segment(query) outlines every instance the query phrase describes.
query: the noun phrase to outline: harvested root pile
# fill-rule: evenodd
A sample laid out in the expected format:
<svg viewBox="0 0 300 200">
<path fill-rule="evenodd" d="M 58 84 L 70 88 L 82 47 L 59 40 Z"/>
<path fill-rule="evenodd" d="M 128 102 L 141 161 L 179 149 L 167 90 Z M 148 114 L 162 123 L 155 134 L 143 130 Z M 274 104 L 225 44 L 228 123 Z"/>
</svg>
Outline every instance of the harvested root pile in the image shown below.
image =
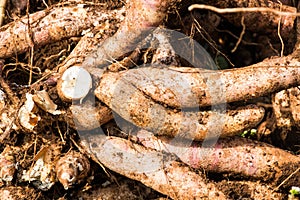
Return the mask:
<svg viewBox="0 0 300 200">
<path fill-rule="evenodd" d="M 54 1 L 36 8 L 28 4 L 25 15 L 25 3 L 20 1 L 6 4 L 8 12 L 13 17 L 13 21 L 5 15 L 0 21 L 4 23 L 0 30 L 0 193 L 2 199 L 210 199 L 299 199 L 300 161 L 300 130 L 300 98 L 299 27 L 297 8 L 292 2 L 262 1 L 207 1 L 206 5 L 192 6 L 192 2 L 176 0 L 147 0 L 95 2 L 66 1 L 58 3 Z M 231 8 L 223 10 L 217 8 Z"/>
</svg>

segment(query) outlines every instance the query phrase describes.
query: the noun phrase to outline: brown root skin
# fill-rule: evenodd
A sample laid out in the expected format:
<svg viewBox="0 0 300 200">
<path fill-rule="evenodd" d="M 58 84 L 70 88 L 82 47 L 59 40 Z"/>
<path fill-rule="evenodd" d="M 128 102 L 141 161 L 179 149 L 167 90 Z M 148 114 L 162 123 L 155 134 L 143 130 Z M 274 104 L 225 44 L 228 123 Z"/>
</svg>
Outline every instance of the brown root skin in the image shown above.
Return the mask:
<svg viewBox="0 0 300 200">
<path fill-rule="evenodd" d="M 93 23 L 97 22 L 102 23 L 110 19 L 118 19 L 123 12 L 123 10 L 106 10 L 98 6 L 89 6 L 85 5 L 84 8 L 78 7 L 77 5 L 72 7 L 55 7 L 49 10 L 45 10 L 34 13 L 29 16 L 30 25 L 32 36 L 32 42 L 29 41 L 27 22 L 27 15 L 19 21 L 10 23 L 0 28 L 0 58 L 7 58 L 17 54 L 26 52 L 32 45 L 37 46 L 42 46 L 49 43 L 59 41 L 65 38 L 82 35 L 81 34 L 83 30 L 94 27 Z"/>
<path fill-rule="evenodd" d="M 176 154 L 183 162 L 194 168 L 200 168 L 210 172 L 225 173 L 231 175 L 240 175 L 257 179 L 269 182 L 274 185 L 279 184 L 299 167 L 300 163 L 300 157 L 294 155 L 278 148 L 261 142 L 239 137 L 227 138 L 220 139 L 210 147 L 203 147 L 202 143 L 189 141 L 183 139 L 179 140 L 173 140 L 172 138 L 164 137 L 155 137 L 152 133 L 142 130 L 137 133 L 137 136 L 142 143 L 144 145 L 149 148 Z M 300 178 L 300 174 L 298 173 L 284 184 L 284 188 L 287 188 L 297 182 Z"/>
<path fill-rule="evenodd" d="M 96 135 L 90 135 L 90 137 L 86 137 L 93 152 L 102 164 L 112 170 L 134 180 L 139 181 L 148 186 L 174 199 L 194 199 L 194 197 L 198 197 L 200 199 L 226 199 L 226 196 L 211 183 L 206 180 L 205 175 L 200 172 L 198 173 L 193 172 L 190 168 L 182 163 L 175 161 L 175 159 L 169 156 L 165 157 L 162 153 L 147 149 L 140 145 L 132 143 L 128 140 L 116 137 L 109 137 L 100 134 Z"/>
</svg>

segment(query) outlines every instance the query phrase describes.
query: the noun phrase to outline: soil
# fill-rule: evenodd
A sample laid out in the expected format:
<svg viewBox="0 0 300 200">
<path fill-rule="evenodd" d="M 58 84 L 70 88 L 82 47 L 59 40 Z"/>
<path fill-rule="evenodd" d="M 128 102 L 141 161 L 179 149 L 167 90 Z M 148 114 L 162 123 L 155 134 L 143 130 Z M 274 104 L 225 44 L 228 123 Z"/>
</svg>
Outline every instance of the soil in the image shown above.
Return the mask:
<svg viewBox="0 0 300 200">
<path fill-rule="evenodd" d="M 102 166 L 93 159 L 89 157 L 90 167 L 89 175 L 73 187 L 67 190 L 56 179 L 50 189 L 42 189 L 41 185 L 45 184 L 45 179 L 25 180 L 23 174 L 33 169 L 39 158 L 51 155 L 50 161 L 44 163 L 50 166 L 62 156 L 71 151 L 79 151 L 80 139 L 76 130 L 71 127 L 69 123 L 57 115 L 53 115 L 39 108 L 40 119 L 37 127 L 32 130 L 27 130 L 23 128 L 16 130 L 12 129 L 0 144 L 1 153 L 7 146 L 11 146 L 15 156 L 16 170 L 11 181 L 2 182 L 0 190 L 0 199 L 90 199 L 158 199 L 168 199 L 168 197 L 138 182 L 125 177 L 107 169 L 103 170 Z M 170 13 L 164 22 L 164 26 L 169 29 L 178 31 L 190 37 L 202 45 L 211 56 L 220 69 L 244 67 L 274 56 L 280 56 L 282 46 L 280 38 L 269 32 L 257 31 L 247 27 L 244 34 L 236 50 L 232 51 L 237 44 L 243 28 L 232 20 L 209 11 L 203 10 L 192 14 L 186 9 L 192 3 L 188 1 L 182 1 L 175 12 Z M 5 105 L 6 109 L 18 109 L 26 100 L 26 94 L 33 94 L 37 91 L 46 90 L 53 102 L 58 106 L 57 110 L 66 110 L 71 104 L 61 100 L 57 94 L 54 78 L 39 82 L 40 79 L 50 72 L 56 72 L 57 68 L 72 51 L 83 36 L 79 35 L 38 47 L 33 52 L 29 51 L 0 60 L 3 81 L 8 84 L 9 89 L 19 100 L 19 105 L 12 106 L 10 95 L 6 95 Z M 232 107 L 251 102 L 264 105 L 266 112 L 265 117 L 256 129 L 257 133 L 253 135 L 250 131 L 246 132 L 241 136 L 268 143 L 297 155 L 300 155 L 300 127 L 296 125 L 277 127 L 272 105 L 272 94 L 245 102 L 235 102 L 228 105 Z M 52 0 L 43 1 L 31 0 L 12 0 L 7 2 L 4 24 L 8 24 L 19 18 L 28 14 L 43 10 L 54 5 L 68 3 L 64 0 L 60 1 Z M 249 199 L 249 188 L 240 184 L 230 182 L 224 174 L 215 174 L 207 173 L 207 177 L 217 183 L 218 187 L 225 191 L 229 198 L 236 199 Z M 297 42 L 296 22 L 288 37 L 283 34 L 284 44 L 283 55 L 292 53 Z M 92 1 L 76 0 L 75 4 L 105 4 L 108 10 L 123 6 L 123 1 L 99 0 Z M 136 64 L 141 64 L 154 53 L 152 48 L 141 50 L 142 55 Z M 111 121 L 101 128 L 108 134 L 116 128 L 115 121 Z M 289 188 L 279 189 L 279 193 L 283 195 L 282 199 L 286 199 L 289 193 Z M 300 166 L 291 166 L 291 170 L 287 176 L 293 173 Z M 185 59 L 179 59 L 182 65 L 190 65 Z M 121 131 L 117 131 L 114 135 L 125 137 Z M 243 177 L 234 177 L 233 180 L 244 181 Z M 16 113 L 8 112 L 13 114 L 7 118 L 15 119 Z M 289 1 L 287 4 L 293 7 L 298 7 Z M 32 86 L 28 85 L 32 73 Z M 51 179 L 54 174 L 45 172 Z M 33 62 L 34 69 L 28 66 Z M 183 51 L 188 49 L 183 46 Z M 125 55 L 120 55 L 120 59 Z M 113 21 L 109 23 L 117 23 Z"/>
</svg>

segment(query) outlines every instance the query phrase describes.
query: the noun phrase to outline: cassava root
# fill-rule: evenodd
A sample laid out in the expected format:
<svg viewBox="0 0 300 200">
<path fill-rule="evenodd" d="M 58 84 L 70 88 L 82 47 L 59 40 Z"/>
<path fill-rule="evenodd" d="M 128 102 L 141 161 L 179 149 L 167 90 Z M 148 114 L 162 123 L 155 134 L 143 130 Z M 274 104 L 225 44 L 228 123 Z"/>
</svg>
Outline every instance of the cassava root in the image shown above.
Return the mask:
<svg viewBox="0 0 300 200">
<path fill-rule="evenodd" d="M 103 165 L 114 171 L 134 180 L 137 180 L 150 187 L 174 199 L 178 199 L 187 200 L 196 197 L 200 199 L 226 199 L 226 197 L 220 190 L 216 188 L 214 184 L 206 180 L 204 175 L 201 172 L 197 173 L 193 172 L 189 167 L 175 160 L 171 157 L 165 157 L 162 153 L 145 148 L 142 146 L 121 138 L 115 137 L 109 137 L 99 134 L 92 135 L 85 135 L 84 140 L 90 144 L 92 151 Z"/>
<path fill-rule="evenodd" d="M 231 136 L 241 132 L 243 130 L 254 127 L 260 122 L 264 115 L 263 108 L 250 106 L 233 111 L 229 111 L 224 115 L 221 113 L 211 111 L 205 112 L 188 112 L 181 112 L 175 109 L 185 109 L 186 107 L 207 106 L 212 104 L 213 95 L 217 96 L 214 103 L 224 103 L 245 100 L 269 94 L 278 90 L 285 89 L 298 84 L 300 80 L 300 67 L 264 67 L 255 66 L 236 69 L 217 71 L 188 68 L 168 67 L 170 68 L 156 68 L 150 67 L 146 68 L 132 69 L 125 72 L 115 73 L 104 73 L 101 77 L 99 85 L 95 91 L 95 96 L 116 112 L 123 118 L 141 127 L 152 131 L 159 135 L 179 136 L 201 140 L 209 136 L 209 132 L 218 135 L 218 132 L 222 132 L 222 136 Z M 216 94 L 211 92 L 215 86 L 225 90 Z M 217 101 L 224 99 L 221 94 L 225 95 L 225 101 Z M 224 117 L 223 121 L 218 119 Z"/>
<path fill-rule="evenodd" d="M 136 1 L 127 1 L 126 8 L 126 17 L 118 30 L 114 35 L 103 42 L 95 52 L 90 55 L 85 61 L 83 65 L 87 70 L 91 70 L 96 67 L 102 67 L 112 62 L 119 57 L 135 49 L 136 45 L 152 32 L 155 28 L 161 24 L 163 20 L 166 16 L 168 9 L 172 8 L 176 3 L 180 2 L 180 0 L 138 0 Z"/>
<path fill-rule="evenodd" d="M 73 128 L 77 130 L 90 130 L 95 129 L 113 119 L 113 115 L 111 109 L 106 106 L 97 103 L 95 104 L 91 101 L 86 101 L 82 104 L 77 104 L 71 105 L 67 113 L 63 119 L 65 121 Z"/>
<path fill-rule="evenodd" d="M 223 138 L 208 146 L 203 143 L 190 141 L 182 139 L 174 139 L 166 137 L 155 137 L 154 134 L 145 130 L 141 130 L 136 133 L 137 138 L 145 147 L 177 155 L 183 162 L 194 168 L 217 173 L 224 173 L 233 176 L 240 175 L 238 176 L 249 177 L 265 181 L 275 186 L 277 185 L 295 171 L 300 166 L 300 157 L 294 155 L 288 152 L 265 143 L 244 138 L 239 137 Z M 283 185 L 287 188 L 297 183 L 300 178 L 300 173 L 297 173 Z"/>
<path fill-rule="evenodd" d="M 192 199 L 196 198 L 203 199 L 236 199 L 236 197 L 232 196 L 232 192 L 226 190 L 226 188 L 222 187 L 222 182 L 215 183 L 208 181 L 203 173 L 199 170 L 196 172 L 190 168 L 176 160 L 177 158 L 165 152 L 159 151 L 154 151 L 149 148 L 145 148 L 128 140 L 117 137 L 108 137 L 100 134 L 86 134 L 82 139 L 83 144 L 94 153 L 101 163 L 110 168 L 110 169 L 130 178 L 141 182 L 146 185 L 174 199 Z M 235 188 L 245 187 L 248 188 L 247 194 L 252 198 L 256 199 L 263 196 L 272 199 L 281 199 L 282 195 L 273 190 L 271 186 L 266 183 L 251 181 L 236 181 L 226 180 L 226 184 L 231 184 L 236 186 Z M 240 192 L 236 191 L 235 194 Z"/>
<path fill-rule="evenodd" d="M 97 102 L 95 107 L 84 99 L 84 104 L 73 105 L 68 108 L 72 113 L 67 115 L 75 118 L 70 126 L 77 130 L 87 130 L 96 128 L 113 118 L 111 108 L 127 120 L 161 135 L 194 137 L 195 123 L 199 134 L 196 139 L 201 140 L 206 139 L 211 133 L 215 134 L 221 129 L 226 136 L 231 136 L 239 133 L 246 129 L 254 127 L 264 118 L 264 108 L 251 105 L 227 111 L 223 110 L 201 111 L 214 104 L 245 100 L 264 95 L 296 85 L 299 81 L 299 75 L 297 69 L 282 67 L 269 71 L 269 67 L 262 71 L 258 67 L 248 71 L 243 68 L 239 71 L 226 71 L 214 72 L 203 70 L 184 68 L 169 68 L 159 69 L 150 67 L 145 70 L 131 70 L 117 74 L 103 73 L 103 80 L 97 81 L 103 88 L 100 95 L 96 89 L 96 96 L 110 107 Z M 175 199 L 209 198 L 216 199 L 228 199 L 227 193 L 213 183 L 207 180 L 203 173 L 194 171 L 189 167 L 171 157 L 166 159 L 167 154 L 148 149 L 120 138 L 108 137 L 104 140 L 97 136 L 90 144 L 101 162 L 109 168 L 128 177 L 139 181 Z M 179 157 L 187 164 L 195 168 L 206 169 L 212 172 L 229 174 L 233 176 L 241 174 L 246 177 L 261 179 L 269 183 L 273 179 L 277 184 L 299 165 L 299 159 L 276 150 L 277 156 L 271 154 L 271 147 L 262 145 L 247 140 L 239 143 L 236 138 L 221 139 L 218 143 L 218 147 L 212 150 L 213 155 L 202 162 L 197 156 L 202 143 L 198 142 L 193 143 L 196 150 L 191 154 L 194 159 Z M 136 44 L 157 25 L 162 22 L 165 16 L 166 6 L 159 7 L 155 5 L 158 1 L 134 1 L 127 4 L 128 9 L 125 21 L 115 36 L 109 39 L 105 36 L 99 40 L 95 39 L 103 36 L 97 32 L 97 36 L 85 35 L 76 48 L 60 68 L 60 72 L 75 64 L 81 65 L 86 55 L 100 43 L 100 47 L 94 55 L 100 57 L 86 61 L 82 66 L 89 70 L 93 76 L 102 76 L 102 70 L 96 70 L 100 74 L 92 73 L 95 68 L 111 62 L 125 54 L 128 48 L 133 50 Z M 117 27 L 110 27 L 107 21 L 101 20 L 100 26 L 89 23 L 83 25 L 69 35 L 55 31 L 47 43 L 66 37 L 76 36 L 90 27 L 94 29 L 88 33 L 95 33 L 96 28 L 106 31 L 104 35 L 115 31 Z M 255 195 L 255 186 L 257 186 L 265 198 L 277 199 L 276 192 L 272 192 L 269 186 L 251 181 L 240 183 L 236 181 L 227 181 L 228 184 L 249 187 L 252 198 L 261 198 Z M 221 84 L 220 90 L 227 89 L 218 95 L 223 97 L 211 100 L 215 90 L 209 86 L 219 86 L 219 77 L 226 79 Z M 268 154 L 263 153 L 264 147 L 273 157 L 269 164 L 276 167 L 265 166 L 263 160 Z M 147 166 L 165 161 L 156 172 L 149 172 Z M 8 57 L 25 51 L 32 45 L 29 39 L 25 42 L 27 46 L 11 53 Z M 180 91 L 179 82 L 188 83 L 187 89 L 192 88 L 192 92 Z M 231 165 L 234 156 L 240 157 L 241 166 Z M 167 139 L 159 137 L 164 145 L 172 148 Z M 122 21 L 124 10 L 114 10 Z M 216 163 L 216 155 L 219 150 L 224 152 Z M 282 155 L 293 160 L 289 162 L 277 157 Z M 154 9 L 149 12 L 142 9 L 150 5 Z M 43 41 L 34 41 L 35 46 L 44 45 Z M 115 16 L 109 15 L 106 19 L 115 21 Z M 33 23 L 32 33 L 38 33 Z M 144 171 L 134 171 L 139 165 Z M 297 182 L 289 181 L 285 188 Z M 258 162 L 252 162 L 257 153 Z M 253 170 L 253 165 L 257 168 L 261 166 L 261 170 Z M 226 145 L 232 145 L 233 149 L 228 150 Z M 177 83 L 169 88 L 169 82 Z M 22 44 L 15 38 L 15 44 Z M 179 77 L 187 78 L 180 82 Z M 174 151 L 182 149 L 175 146 Z M 221 121 L 214 120 L 221 116 Z M 168 73 L 177 75 L 169 77 Z M 156 72 L 164 74 L 156 76 Z M 203 79 L 203 85 L 198 83 Z M 111 88 L 105 89 L 111 83 Z M 275 159 L 279 160 L 278 167 Z M 93 65 L 86 65 L 90 61 Z M 119 79 L 126 80 L 119 83 Z M 274 173 L 267 173 L 275 169 Z M 116 88 L 121 85 L 125 88 Z M 236 149 L 241 152 L 232 152 Z M 146 75 L 147 70 L 151 76 Z M 299 178 L 297 173 L 294 178 Z M 137 12 L 131 12 L 134 8 Z M 87 13 L 88 17 L 94 17 Z M 115 39 L 116 43 L 110 43 Z M 91 124 L 86 121 L 97 123 Z M 49 29 L 42 27 L 42 30 Z M 190 97 L 191 92 L 195 93 Z M 109 80 L 112 76 L 114 80 Z M 245 145 L 250 142 L 250 146 Z M 210 83 L 205 82 L 209 79 Z M 142 2 L 146 4 L 139 5 Z M 108 46 L 112 44 L 116 46 Z"/>
<path fill-rule="evenodd" d="M 296 17 L 297 13 L 297 9 L 289 5 L 285 5 L 280 1 L 249 0 L 246 1 L 232 0 L 219 1 L 215 0 L 210 0 L 206 1 L 206 5 L 201 4 L 200 6 L 194 5 L 190 6 L 190 10 L 199 8 L 206 9 L 217 12 L 230 22 L 238 27 L 241 26 L 241 17 L 245 18 L 244 19 L 243 25 L 249 30 L 255 32 L 259 32 L 268 33 L 271 38 L 278 39 L 277 30 L 279 27 L 280 36 L 286 40 L 288 40 L 291 35 L 291 32 L 294 32 L 294 24 Z M 232 12 L 228 11 L 232 9 Z"/>
<path fill-rule="evenodd" d="M 122 15 L 125 9 L 106 10 L 98 6 L 86 6 L 82 7 L 75 5 L 77 6 L 63 7 L 54 7 L 48 10 L 45 10 L 34 13 L 29 16 L 30 32 L 28 29 L 28 21 L 27 17 L 23 17 L 18 21 L 10 23 L 0 28 L 0 58 L 7 58 L 15 55 L 16 54 L 20 54 L 25 52 L 33 46 L 39 47 L 49 43 L 57 41 L 74 36 L 80 36 L 84 30 L 91 28 L 108 20 L 113 19 L 123 18 Z"/>
<path fill-rule="evenodd" d="M 298 85 L 300 81 L 300 67 L 288 66 L 284 67 L 278 66 L 261 67 L 256 65 L 242 68 L 216 71 L 182 67 L 172 67 L 162 68 L 148 67 L 133 69 L 124 72 L 116 73 L 105 73 L 101 78 L 98 90 L 99 93 L 103 90 L 102 95 L 111 98 L 118 93 L 116 86 L 125 88 L 127 85 L 131 85 L 142 93 L 150 97 L 153 101 L 169 107 L 178 109 L 190 107 L 207 106 L 214 104 L 228 103 L 237 101 L 248 100 L 257 97 L 263 96 L 280 90 L 289 88 Z M 214 93 L 215 88 L 221 88 L 219 93 Z M 109 84 L 117 85 L 108 89 Z M 99 98 L 105 102 L 109 103 L 103 99 L 99 96 Z M 220 96 L 225 94 L 225 97 Z M 216 100 L 212 100 L 214 97 Z"/>
</svg>

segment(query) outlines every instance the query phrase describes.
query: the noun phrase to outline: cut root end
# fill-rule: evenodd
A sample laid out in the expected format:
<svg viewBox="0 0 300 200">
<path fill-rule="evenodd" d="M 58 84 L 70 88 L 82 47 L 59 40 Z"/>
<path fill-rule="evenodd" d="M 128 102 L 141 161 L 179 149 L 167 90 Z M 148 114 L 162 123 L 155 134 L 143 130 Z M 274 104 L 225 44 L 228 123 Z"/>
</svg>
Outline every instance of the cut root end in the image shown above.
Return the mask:
<svg viewBox="0 0 300 200">
<path fill-rule="evenodd" d="M 91 76 L 89 72 L 83 68 L 79 66 L 75 66 L 68 68 L 62 75 L 62 76 L 58 82 L 57 86 L 58 94 L 63 101 L 71 102 L 74 101 L 78 101 L 76 100 L 82 101 L 84 98 L 89 92 L 92 87 L 92 80 Z"/>
</svg>

